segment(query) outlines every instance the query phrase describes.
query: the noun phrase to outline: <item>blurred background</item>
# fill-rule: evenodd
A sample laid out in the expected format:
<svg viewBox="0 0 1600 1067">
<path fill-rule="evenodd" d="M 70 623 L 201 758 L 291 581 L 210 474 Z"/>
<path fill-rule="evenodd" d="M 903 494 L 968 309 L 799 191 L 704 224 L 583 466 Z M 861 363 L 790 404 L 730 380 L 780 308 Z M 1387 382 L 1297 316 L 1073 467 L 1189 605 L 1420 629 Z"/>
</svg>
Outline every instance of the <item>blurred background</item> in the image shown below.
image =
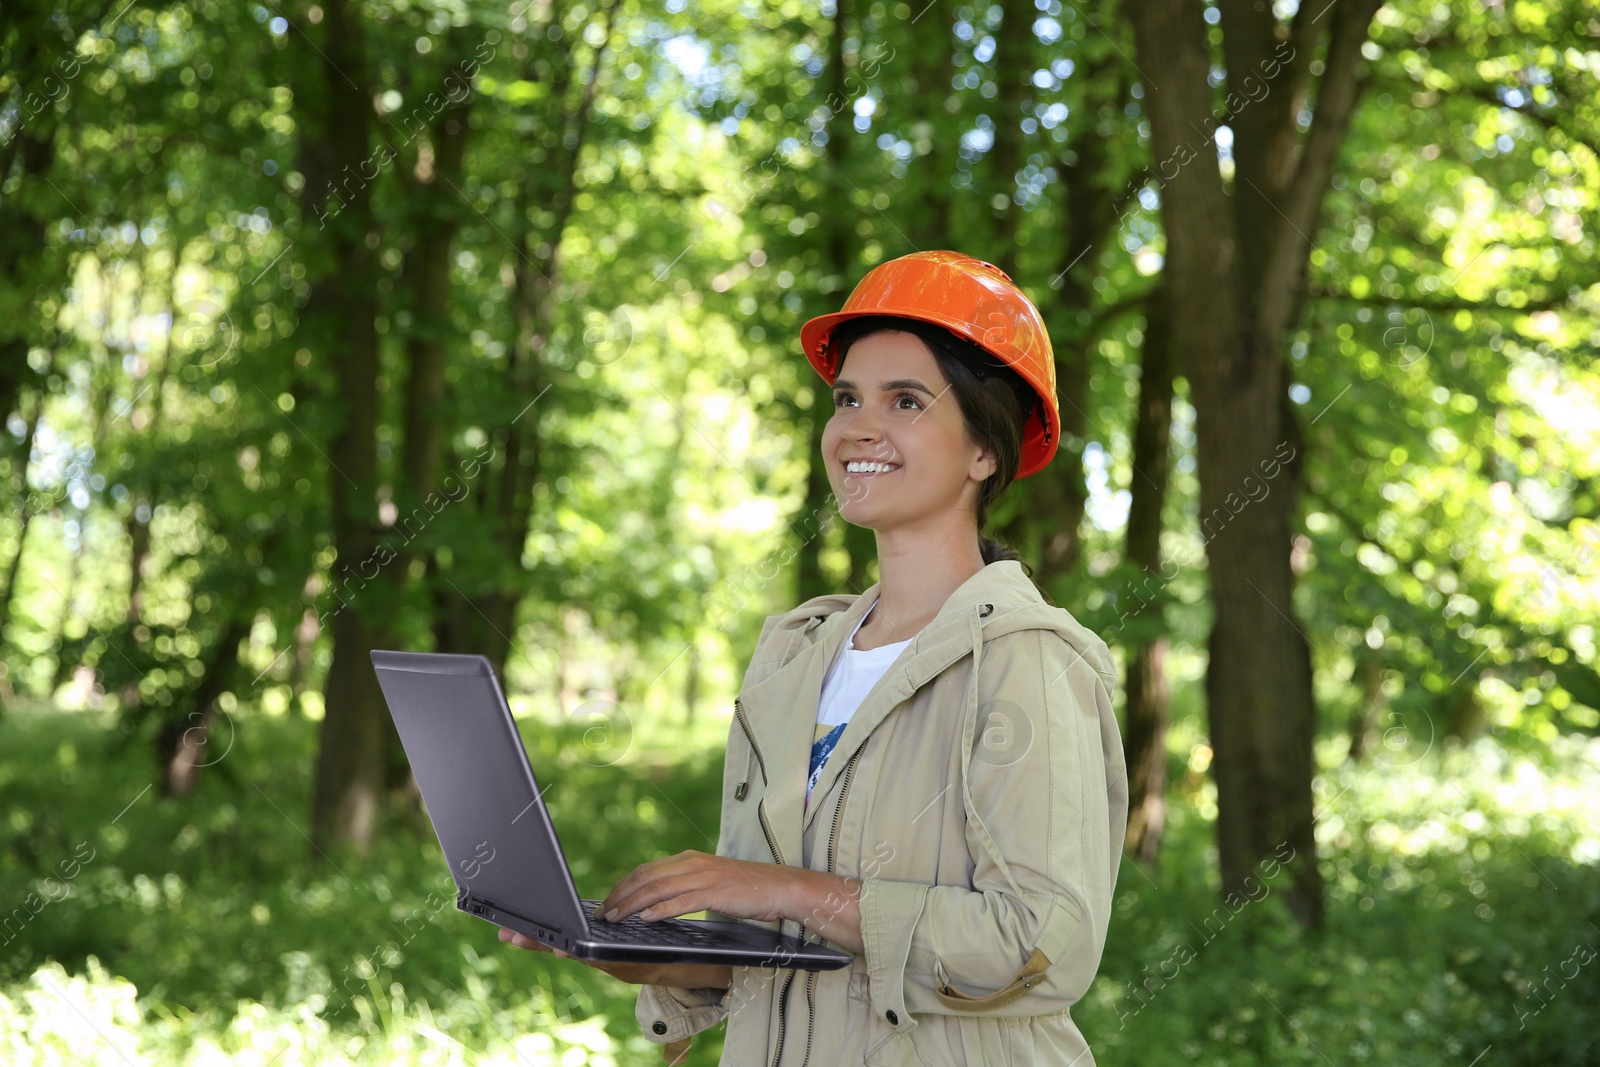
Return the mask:
<svg viewBox="0 0 1600 1067">
<path fill-rule="evenodd" d="M 829 401 L 797 346 L 801 321 L 836 309 L 871 266 L 918 249 L 953 248 L 1001 265 L 1038 303 L 1052 329 L 1064 433 L 1056 461 L 1000 500 L 986 530 L 1017 548 L 1043 590 L 1113 647 L 1133 799 L 1115 912 L 1100 975 L 1073 1013 L 1102 1064 L 1600 1064 L 1600 675 L 1600 388 L 1595 203 L 1600 190 L 1600 20 L 1588 4 L 1149 0 L 567 2 L 7 2 L 0 25 L 0 1056 L 14 1064 L 646 1064 L 660 1061 L 633 1019 L 634 990 L 588 968 L 500 945 L 491 926 L 462 914 L 367 660 L 372 647 L 485 653 L 499 668 L 583 894 L 596 896 L 653 854 L 716 847 L 722 751 L 743 669 L 764 619 L 821 592 L 861 592 L 877 580 L 871 534 L 837 519 L 818 448 Z M 698 1039 L 692 1063 L 716 1063 L 721 1027 Z"/>
</svg>

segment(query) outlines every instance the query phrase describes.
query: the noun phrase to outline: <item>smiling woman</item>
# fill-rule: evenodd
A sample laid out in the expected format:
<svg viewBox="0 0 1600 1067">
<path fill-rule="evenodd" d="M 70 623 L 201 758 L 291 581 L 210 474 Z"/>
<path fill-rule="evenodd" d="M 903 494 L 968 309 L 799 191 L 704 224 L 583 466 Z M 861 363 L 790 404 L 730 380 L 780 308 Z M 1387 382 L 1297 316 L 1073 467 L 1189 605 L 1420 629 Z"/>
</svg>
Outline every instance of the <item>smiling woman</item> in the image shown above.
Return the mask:
<svg viewBox="0 0 1600 1067">
<path fill-rule="evenodd" d="M 1087 990 L 1100 964 L 1127 814 L 1126 772 L 1112 698 L 1116 674 L 1105 643 L 1045 598 L 1012 550 L 981 533 L 987 509 L 1012 481 L 1043 469 L 1057 450 L 1059 431 L 1051 347 L 1037 309 L 998 267 L 954 252 L 927 252 L 884 263 L 860 282 L 841 312 L 811 320 L 801 330 L 806 356 L 831 387 L 832 414 L 822 434 L 821 457 L 844 520 L 874 531 L 880 582 L 857 595 L 822 595 L 766 620 L 739 693 L 724 766 L 721 832 L 715 856 L 692 850 L 641 864 L 616 884 L 600 905 L 606 921 L 655 920 L 702 911 L 824 941 L 857 957 L 848 968 L 824 972 L 774 968 L 616 967 L 611 975 L 642 986 L 635 1013 L 646 1036 L 679 1064 L 693 1035 L 727 1019 L 721 1063 L 798 1067 L 817 1064 L 1093 1063 L 1068 1010 Z"/>
<path fill-rule="evenodd" d="M 880 411 L 888 425 L 900 425 L 893 439 L 909 445 L 942 441 L 958 446 L 952 451 L 923 455 L 904 480 L 916 483 L 927 506 L 947 511 L 955 503 L 932 488 L 942 474 L 956 472 L 962 452 L 976 451 L 982 461 L 970 474 L 977 482 L 975 496 L 964 509 L 974 514 L 982 563 L 1019 557 L 997 540 L 981 536 L 989 508 L 1012 481 L 1022 460 L 1023 435 L 1040 399 L 1024 379 L 974 342 L 930 322 L 888 315 L 864 315 L 845 322 L 833 332 L 832 343 L 843 354 L 832 392 L 834 415 L 824 432 L 823 450 L 842 517 L 855 524 L 880 529 L 854 505 L 867 496 L 863 482 L 901 471 L 909 461 L 888 438 L 875 436 L 874 421 Z"/>
</svg>

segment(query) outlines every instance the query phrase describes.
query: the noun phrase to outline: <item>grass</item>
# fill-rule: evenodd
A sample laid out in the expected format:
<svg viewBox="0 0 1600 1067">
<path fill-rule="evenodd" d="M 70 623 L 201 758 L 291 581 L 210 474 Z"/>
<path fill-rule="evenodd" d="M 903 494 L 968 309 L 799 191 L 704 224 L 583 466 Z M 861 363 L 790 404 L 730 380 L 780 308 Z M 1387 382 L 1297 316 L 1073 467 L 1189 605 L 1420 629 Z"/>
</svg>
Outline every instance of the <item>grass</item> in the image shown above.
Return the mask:
<svg viewBox="0 0 1600 1067">
<path fill-rule="evenodd" d="M 499 944 L 493 926 L 457 913 L 447 867 L 426 824 L 396 815 L 368 856 L 314 854 L 303 836 L 316 724 L 240 712 L 231 749 L 203 773 L 196 795 L 182 802 L 157 798 L 147 749 L 128 745 L 95 713 L 11 711 L 0 722 L 0 922 L 0 1061 L 158 1064 L 659 1064 L 633 1019 L 634 990 L 588 968 Z M 1215 888 L 1210 787 L 1194 772 L 1178 780 L 1163 861 L 1155 871 L 1125 861 L 1101 976 L 1074 1014 L 1101 1064 L 1454 1064 L 1600 1064 L 1600 742 L 1561 741 L 1543 758 L 1507 753 L 1490 738 L 1469 747 L 1438 747 L 1410 764 L 1345 765 L 1323 752 L 1321 844 L 1329 907 L 1326 930 L 1305 936 L 1289 923 L 1272 879 L 1250 903 L 1220 904 Z M 714 743 L 674 755 L 661 732 L 637 730 L 624 760 L 583 759 L 584 723 L 552 727 L 522 721 L 535 773 L 561 784 L 546 795 L 583 894 L 597 896 L 649 854 L 715 846 L 721 753 Z M 698 1041 L 694 1063 L 716 1063 L 720 1027 Z"/>
</svg>

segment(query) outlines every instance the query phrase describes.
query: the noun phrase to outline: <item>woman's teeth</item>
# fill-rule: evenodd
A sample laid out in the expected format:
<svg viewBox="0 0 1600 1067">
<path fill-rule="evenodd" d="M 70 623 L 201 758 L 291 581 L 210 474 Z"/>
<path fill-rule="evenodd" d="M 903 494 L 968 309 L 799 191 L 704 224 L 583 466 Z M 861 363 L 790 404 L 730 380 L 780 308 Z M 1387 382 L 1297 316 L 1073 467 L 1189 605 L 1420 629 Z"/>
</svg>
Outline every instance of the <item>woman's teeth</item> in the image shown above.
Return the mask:
<svg viewBox="0 0 1600 1067">
<path fill-rule="evenodd" d="M 874 462 L 851 462 L 846 465 L 848 473 L 883 473 L 898 470 L 900 465 Z"/>
</svg>

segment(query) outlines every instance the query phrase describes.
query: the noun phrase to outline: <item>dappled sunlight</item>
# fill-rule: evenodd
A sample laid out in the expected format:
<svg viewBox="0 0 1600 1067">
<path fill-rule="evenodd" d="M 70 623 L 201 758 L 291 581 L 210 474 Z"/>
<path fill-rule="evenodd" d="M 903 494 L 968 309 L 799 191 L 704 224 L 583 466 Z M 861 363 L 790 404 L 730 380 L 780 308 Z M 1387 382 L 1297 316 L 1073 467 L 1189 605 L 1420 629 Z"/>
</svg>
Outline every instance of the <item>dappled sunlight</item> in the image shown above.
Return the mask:
<svg viewBox="0 0 1600 1067">
<path fill-rule="evenodd" d="M 1600 793 L 1600 738 L 1556 737 L 1548 752 L 1532 753 L 1509 750 L 1491 736 L 1469 744 L 1441 743 L 1434 751 L 1408 759 L 1378 757 L 1370 768 L 1342 768 L 1325 776 L 1338 794 L 1324 809 L 1318 824 L 1318 844 L 1331 852 L 1344 852 L 1361 839 L 1375 852 L 1407 857 L 1466 852 L 1476 843 L 1499 841 L 1496 847 L 1508 847 L 1507 841 L 1536 841 L 1540 854 L 1560 856 L 1575 864 L 1600 864 L 1600 807 L 1593 802 Z"/>
</svg>

